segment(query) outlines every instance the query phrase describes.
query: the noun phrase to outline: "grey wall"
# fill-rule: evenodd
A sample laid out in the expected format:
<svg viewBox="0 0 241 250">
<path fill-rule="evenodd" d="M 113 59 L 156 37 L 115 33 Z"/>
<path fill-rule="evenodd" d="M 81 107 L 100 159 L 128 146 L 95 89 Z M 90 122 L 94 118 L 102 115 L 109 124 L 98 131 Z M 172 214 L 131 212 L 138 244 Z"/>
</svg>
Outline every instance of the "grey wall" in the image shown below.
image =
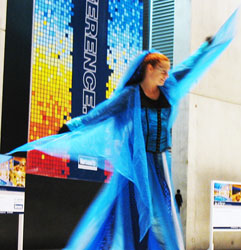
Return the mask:
<svg viewBox="0 0 241 250">
<path fill-rule="evenodd" d="M 180 189 L 183 199 L 183 204 L 180 211 L 183 228 L 184 236 L 186 235 L 187 197 L 187 182 L 188 150 L 188 133 L 189 111 L 189 98 L 187 95 L 181 102 L 179 109 L 179 113 L 176 121 L 173 127 L 173 145 L 172 149 L 173 159 L 173 178 L 175 189 Z M 191 7 L 190 0 L 184 0 L 180 1 L 175 1 L 175 15 L 174 38 L 174 65 L 179 63 L 190 55 L 190 43 Z"/>
<path fill-rule="evenodd" d="M 207 249 L 209 245 L 210 197 L 210 186 L 211 180 L 220 180 L 241 182 L 240 162 L 241 144 L 241 77 L 240 73 L 241 57 L 241 34 L 240 30 L 241 24 L 239 18 L 237 35 L 233 42 L 180 105 L 180 111 L 173 129 L 173 175 L 175 187 L 182 190 L 184 205 L 181 211 L 181 215 L 186 239 L 187 249 Z M 217 0 L 188 0 L 175 2 L 175 30 L 174 53 L 174 63 L 175 65 L 197 49 L 207 36 L 213 35 L 239 5 L 241 1 Z M 241 232 L 214 232 L 214 243 L 215 249 L 241 249 Z"/>
<path fill-rule="evenodd" d="M 241 182 L 240 162 L 241 132 L 241 77 L 240 73 L 241 57 L 241 52 L 240 48 L 241 40 L 241 33 L 238 31 L 235 39 L 218 60 L 199 82 L 199 84 L 191 91 L 189 101 L 188 163 L 187 214 L 186 235 L 187 245 L 187 249 L 207 249 L 209 245 L 210 197 L 210 186 L 211 180 L 221 180 Z M 240 4 L 240 1 L 218 0 L 204 0 L 200 1 L 196 0 L 191 0 L 191 52 L 197 49 L 206 36 L 215 34 L 220 27 Z M 214 233 L 214 243 L 215 249 L 241 249 L 241 233 Z M 240 19 L 238 20 L 238 28 L 241 26 Z"/>
</svg>

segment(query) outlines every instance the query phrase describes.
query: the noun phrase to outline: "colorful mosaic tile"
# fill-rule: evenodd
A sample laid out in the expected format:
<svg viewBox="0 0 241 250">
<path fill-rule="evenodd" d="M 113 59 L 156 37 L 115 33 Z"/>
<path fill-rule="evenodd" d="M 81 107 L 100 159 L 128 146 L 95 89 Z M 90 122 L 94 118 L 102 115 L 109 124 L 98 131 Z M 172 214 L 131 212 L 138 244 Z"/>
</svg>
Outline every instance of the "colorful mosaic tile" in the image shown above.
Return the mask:
<svg viewBox="0 0 241 250">
<path fill-rule="evenodd" d="M 108 36 L 107 41 L 108 45 L 107 56 L 107 64 L 109 65 L 109 69 L 113 72 L 109 77 L 109 79 L 107 83 L 106 98 L 109 98 L 114 90 L 117 86 L 120 79 L 129 64 L 131 59 L 135 56 L 142 50 L 143 32 L 143 2 L 139 0 L 135 0 L 131 1 L 127 0 L 109 0 L 109 14 L 110 16 L 108 22 Z"/>
<path fill-rule="evenodd" d="M 32 87 L 29 132 L 29 142 L 45 136 L 55 134 L 59 129 L 67 120 L 71 119 L 70 115 L 71 111 L 71 94 L 70 90 L 72 86 L 72 64 L 73 38 L 73 30 L 70 25 L 73 7 L 72 0 L 60 0 L 56 1 L 36 0 L 34 12 L 34 28 L 32 55 Z M 30 152 L 28 155 L 28 165 L 27 172 L 31 173 L 38 165 L 38 172 L 41 172 L 41 168 L 45 170 L 47 166 L 56 170 L 51 172 L 56 177 L 66 177 L 69 172 L 67 163 L 55 158 L 50 157 L 38 152 Z"/>
</svg>

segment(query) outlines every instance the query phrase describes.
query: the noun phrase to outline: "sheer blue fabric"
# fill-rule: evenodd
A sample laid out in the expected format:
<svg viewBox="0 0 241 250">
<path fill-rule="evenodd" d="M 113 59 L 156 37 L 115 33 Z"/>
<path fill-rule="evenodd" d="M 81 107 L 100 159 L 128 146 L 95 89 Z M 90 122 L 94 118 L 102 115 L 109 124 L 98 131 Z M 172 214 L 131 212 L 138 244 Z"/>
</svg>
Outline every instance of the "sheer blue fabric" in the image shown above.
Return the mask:
<svg viewBox="0 0 241 250">
<path fill-rule="evenodd" d="M 184 249 L 180 223 L 174 202 L 171 173 L 171 159 L 167 150 L 160 155 L 146 152 L 141 119 L 141 108 L 139 86 L 126 86 L 127 82 L 133 75 L 147 53 L 152 52 L 145 51 L 137 57 L 126 72 L 113 95 L 110 99 L 103 102 L 86 115 L 72 119 L 67 125 L 72 132 L 46 137 L 24 145 L 10 152 L 10 154 L 21 151 L 38 150 L 54 156 L 64 158 L 66 155 L 77 162 L 80 156 L 88 156 L 106 160 L 110 162 L 114 170 L 113 176 L 110 183 L 105 186 L 91 206 L 71 238 L 66 248 L 70 250 L 86 249 L 137 249 L 136 245 L 145 241 L 149 249 Z M 169 77 L 161 89 L 171 105 L 171 113 L 166 128 L 170 130 L 177 114 L 178 105 L 180 100 L 200 78 L 233 39 L 237 14 L 237 10 L 221 28 L 210 45 L 207 41 L 189 58 L 169 71 Z M 139 232 L 136 240 L 134 229 L 136 225 L 135 218 L 139 218 L 137 224 Z M 171 137 L 170 132 L 167 136 L 168 143 L 171 147 Z M 106 166 L 99 164 L 99 168 L 106 168 Z M 137 207 L 135 212 L 133 212 L 133 206 Z"/>
</svg>

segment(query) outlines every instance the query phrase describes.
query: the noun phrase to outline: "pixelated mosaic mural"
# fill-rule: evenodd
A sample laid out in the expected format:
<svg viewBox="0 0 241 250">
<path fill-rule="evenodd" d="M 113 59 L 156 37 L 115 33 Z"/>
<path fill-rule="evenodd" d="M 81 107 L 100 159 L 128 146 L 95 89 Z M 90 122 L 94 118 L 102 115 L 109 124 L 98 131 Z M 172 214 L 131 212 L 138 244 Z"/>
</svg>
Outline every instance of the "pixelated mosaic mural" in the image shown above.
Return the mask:
<svg viewBox="0 0 241 250">
<path fill-rule="evenodd" d="M 72 102 L 72 75 L 74 70 L 73 63 L 73 31 L 74 27 L 71 26 L 71 17 L 74 16 L 75 8 L 72 0 L 35 0 L 33 31 L 32 60 L 32 85 L 29 126 L 29 142 L 48 135 L 55 134 L 63 124 L 71 118 Z M 111 73 L 106 84 L 106 98 L 109 98 L 130 61 L 132 57 L 142 50 L 142 17 L 143 5 L 141 0 L 108 0 L 108 12 L 107 42 L 106 61 Z M 27 165 L 27 173 L 56 177 L 63 178 L 68 178 L 70 172 L 68 164 L 69 161 L 55 158 L 37 151 L 28 152 Z M 88 0 L 79 0 L 84 1 L 88 2 Z"/>
<path fill-rule="evenodd" d="M 34 30 L 32 52 L 32 86 L 29 132 L 29 141 L 31 141 L 56 133 L 63 123 L 70 119 L 71 107 L 71 94 L 70 89 L 72 85 L 72 63 L 73 37 L 73 29 L 70 25 L 73 7 L 74 7 L 71 0 L 48 1 L 44 0 L 35 0 L 34 21 L 33 28 Z M 28 166 L 27 173 L 33 173 L 36 171 L 41 175 L 49 171 L 53 177 L 67 177 L 69 170 L 66 160 L 57 159 L 39 152 L 33 151 L 28 154 Z M 36 170 L 36 165 L 39 168 Z"/>
<path fill-rule="evenodd" d="M 107 41 L 108 45 L 107 54 L 107 64 L 109 65 L 109 69 L 113 70 L 113 73 L 109 76 L 109 80 L 107 84 L 106 98 L 109 98 L 116 87 L 122 75 L 126 69 L 131 59 L 136 55 L 142 50 L 143 26 L 143 5 L 142 1 L 136 0 L 131 1 L 127 0 L 110 0 L 108 12 L 109 10 L 110 17 L 108 21 L 108 36 Z"/>
</svg>

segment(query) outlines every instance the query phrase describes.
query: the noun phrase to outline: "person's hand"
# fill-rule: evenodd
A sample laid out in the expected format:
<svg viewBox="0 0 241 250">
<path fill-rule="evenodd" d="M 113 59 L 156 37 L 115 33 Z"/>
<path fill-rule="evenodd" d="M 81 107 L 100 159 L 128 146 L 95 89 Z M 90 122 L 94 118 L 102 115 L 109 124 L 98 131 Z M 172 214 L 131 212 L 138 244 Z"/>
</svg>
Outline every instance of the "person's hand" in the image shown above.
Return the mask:
<svg viewBox="0 0 241 250">
<path fill-rule="evenodd" d="M 65 124 L 59 129 L 58 134 L 62 134 L 63 133 L 71 131 L 70 130 L 66 124 Z"/>
<path fill-rule="evenodd" d="M 208 42 L 209 45 L 212 43 L 213 39 L 213 37 L 212 36 L 208 36 L 208 38 L 207 36 L 205 40 Z"/>
</svg>

